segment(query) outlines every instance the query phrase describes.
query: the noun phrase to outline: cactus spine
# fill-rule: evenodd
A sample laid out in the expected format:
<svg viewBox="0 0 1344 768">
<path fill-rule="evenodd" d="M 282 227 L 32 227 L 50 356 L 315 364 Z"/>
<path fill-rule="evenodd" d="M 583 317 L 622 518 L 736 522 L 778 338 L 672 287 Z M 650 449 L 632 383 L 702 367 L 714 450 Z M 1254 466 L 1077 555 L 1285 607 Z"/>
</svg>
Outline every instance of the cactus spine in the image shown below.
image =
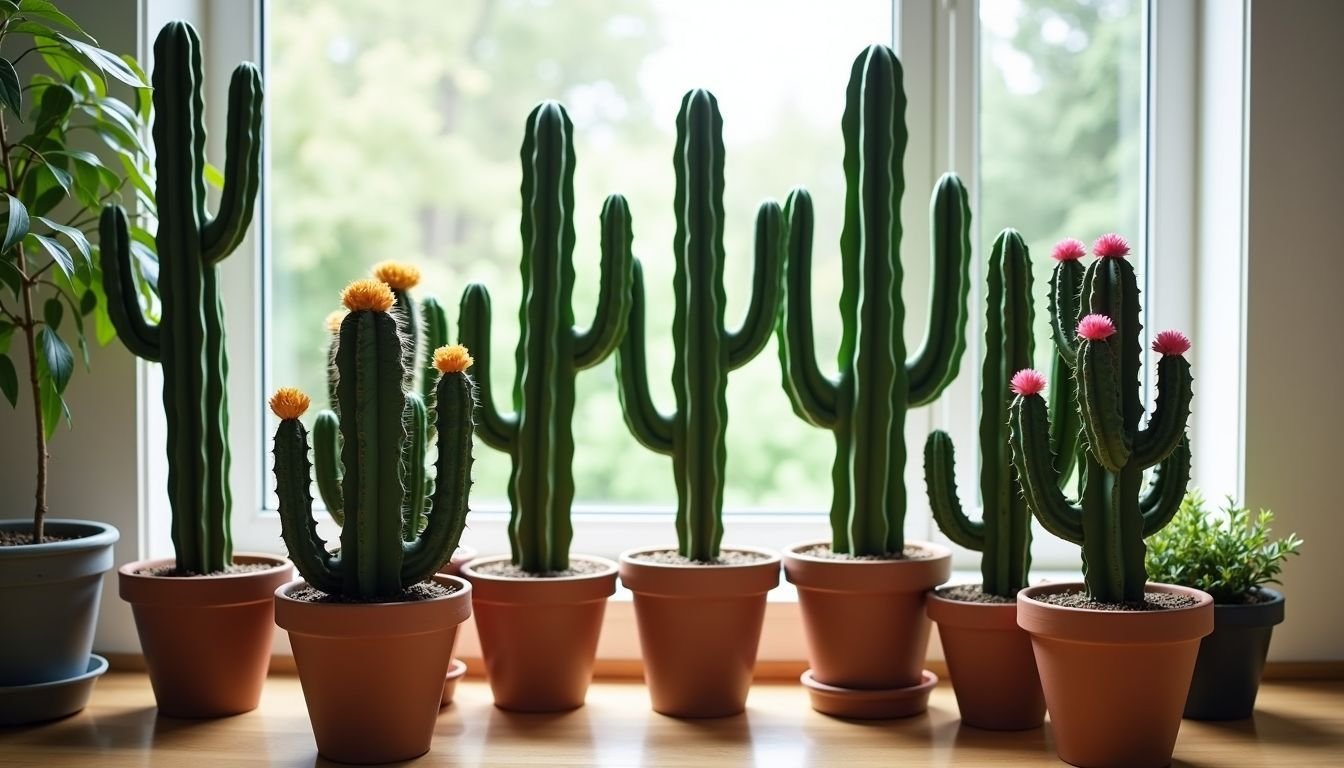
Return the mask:
<svg viewBox="0 0 1344 768">
<path fill-rule="evenodd" d="M 587 329 L 575 328 L 572 308 L 574 231 L 574 168 L 573 125 L 561 104 L 548 101 L 537 106 L 529 115 L 522 147 L 522 277 L 524 285 L 512 412 L 497 410 L 490 374 L 490 296 L 484 285 L 471 284 L 462 296 L 459 336 L 482 360 L 477 377 L 481 391 L 480 437 L 487 445 L 512 455 L 512 468 L 508 491 L 511 504 L 510 534 L 513 564 L 534 574 L 568 569 L 572 529 L 570 518 L 574 489 L 572 465 L 574 446 L 572 427 L 577 372 L 600 363 L 612 352 L 625 331 L 630 302 L 632 220 L 625 199 L 616 194 L 606 198 L 601 215 L 601 267 L 598 303 L 594 320 Z"/>
<path fill-rule="evenodd" d="M 832 547 L 835 552 L 857 556 L 901 553 L 906 508 L 904 423 L 907 408 L 934 401 L 956 375 L 965 346 L 966 300 L 969 285 L 970 215 L 965 188 L 953 173 L 939 179 L 931 204 L 932 288 L 927 336 L 916 355 L 907 361 L 903 327 L 900 202 L 904 191 L 903 157 L 907 139 L 901 65 L 890 48 L 874 44 L 854 60 L 843 121 L 847 186 L 845 221 L 841 239 L 844 284 L 840 304 L 843 321 L 838 376 L 827 376 L 817 366 L 810 308 L 813 213 L 810 195 L 802 188 L 792 191 L 784 211 L 788 222 L 785 302 L 778 329 L 785 388 L 799 417 L 835 433 L 837 448 L 833 470 Z"/>
<path fill-rule="evenodd" d="M 981 521 L 969 520 L 958 499 L 952 438 L 941 430 L 930 433 L 925 446 L 925 475 L 930 506 L 941 530 L 956 544 L 983 553 L 981 566 L 983 588 L 987 593 L 1009 598 L 1026 585 L 1030 565 L 1031 515 L 1012 468 L 1008 434 L 1009 379 L 1014 372 L 1031 367 L 1034 353 L 1034 318 L 1031 263 L 1027 247 L 1016 230 L 1006 229 L 995 240 L 988 263 L 985 353 L 982 365 L 979 440 L 981 454 L 980 487 L 983 512 Z M 1068 463 L 1076 454 L 1077 429 L 1073 430 L 1073 442 L 1055 446 L 1056 453 Z M 1072 401 L 1054 403 L 1056 415 L 1072 409 Z M 1055 354 L 1056 378 L 1065 364 L 1061 355 Z M 1064 483 L 1072 472 L 1072 465 L 1065 465 L 1059 475 Z M 1067 387 L 1055 388 L 1067 392 Z"/>
<path fill-rule="evenodd" d="M 773 200 L 761 204 L 756 221 L 753 291 L 742 327 L 732 332 L 725 327 L 725 294 L 723 286 L 724 166 L 722 119 L 714 95 L 698 88 L 685 94 L 677 121 L 676 168 L 675 303 L 673 337 L 676 353 L 672 377 L 677 409 L 671 414 L 660 413 L 649 391 L 645 349 L 643 279 L 640 264 L 635 262 L 629 329 L 616 357 L 624 417 L 635 437 L 649 449 L 672 456 L 679 502 L 676 520 L 680 555 L 696 561 L 714 561 L 718 556 L 722 533 L 722 502 L 725 476 L 727 411 L 725 396 L 728 373 L 754 358 L 769 340 L 780 301 L 782 246 L 782 212 Z"/>
<path fill-rule="evenodd" d="M 217 265 L 239 246 L 251 221 L 260 177 L 262 86 L 258 70 L 247 62 L 234 69 L 229 90 L 224 189 L 216 216 L 206 212 L 203 74 L 200 41 L 193 27 L 183 22 L 171 22 L 160 32 L 154 47 L 153 97 L 155 116 L 152 132 L 156 151 L 160 322 L 151 326 L 142 312 L 134 279 L 126 214 L 118 205 L 105 206 L 101 219 L 101 263 L 110 315 L 119 336 L 133 354 L 161 363 L 169 465 L 168 490 L 172 513 L 172 535 L 179 571 L 214 574 L 232 562 L 227 390 L 228 361 Z"/>
<path fill-rule="evenodd" d="M 441 347 L 434 358 L 440 374 L 434 389 L 434 421 L 437 432 L 436 488 L 431 498 L 423 497 L 425 406 L 418 393 L 406 391 L 402 338 L 390 309 L 394 299 L 385 284 L 359 280 L 346 289 L 345 301 L 351 311 L 342 322 L 335 364 L 339 370 L 338 395 L 341 404 L 343 523 L 339 553 L 331 553 L 316 531 L 310 492 L 311 469 L 307 433 L 299 419 L 307 405 L 307 396 L 285 389 L 272 399 L 272 410 L 282 419 L 274 439 L 275 474 L 283 538 L 300 573 L 313 586 L 326 593 L 365 598 L 395 598 L 408 587 L 432 576 L 453 554 L 465 525 L 470 480 L 475 386 L 466 369 L 473 362 L 463 346 Z M 414 517 L 428 510 L 422 532 Z M 405 412 L 414 414 L 410 426 L 402 423 Z M 402 460 L 407 454 L 420 456 L 419 462 Z"/>
<path fill-rule="evenodd" d="M 1140 309 L 1134 268 L 1126 258 L 1128 246 L 1116 235 L 1099 238 L 1094 252 L 1100 257 L 1088 265 L 1082 278 L 1080 301 L 1090 312 L 1077 322 L 1077 342 L 1063 339 L 1075 353 L 1076 408 L 1083 425 L 1082 491 L 1076 504 L 1060 492 L 1056 458 L 1049 442 L 1051 427 L 1040 389 L 1045 380 L 1035 373 L 1040 385 L 1018 389 L 1008 412 L 1014 463 L 1032 511 L 1047 530 L 1082 547 L 1084 573 L 1088 596 L 1103 602 L 1142 602 L 1146 577 L 1143 539 L 1164 527 L 1178 509 L 1189 479 L 1190 455 L 1185 433 L 1192 398 L 1190 367 L 1184 356 L 1190 341 L 1174 330 L 1158 334 L 1152 348 L 1159 354 L 1156 405 L 1145 429 L 1138 426 L 1144 409 L 1140 395 Z M 1143 471 L 1157 467 L 1148 489 L 1142 488 Z"/>
</svg>

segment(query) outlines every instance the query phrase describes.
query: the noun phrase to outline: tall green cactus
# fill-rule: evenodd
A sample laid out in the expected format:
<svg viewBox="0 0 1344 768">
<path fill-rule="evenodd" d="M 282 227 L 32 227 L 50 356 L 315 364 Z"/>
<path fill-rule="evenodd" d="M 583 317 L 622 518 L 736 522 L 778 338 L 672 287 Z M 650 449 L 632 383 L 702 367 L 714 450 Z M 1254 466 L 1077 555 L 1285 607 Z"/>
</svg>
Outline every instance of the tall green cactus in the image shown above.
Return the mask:
<svg viewBox="0 0 1344 768">
<path fill-rule="evenodd" d="M 477 378 L 481 391 L 479 435 L 487 445 L 512 455 L 512 470 L 508 488 L 511 510 L 509 529 L 513 563 L 527 572 L 541 573 L 567 570 L 572 536 L 571 512 L 574 490 L 572 464 L 574 445 L 572 428 L 576 372 L 598 364 L 612 352 L 625 332 L 630 302 L 632 220 L 625 199 L 615 194 L 606 199 L 601 214 L 601 260 L 598 304 L 593 322 L 587 329 L 575 328 L 572 301 L 574 282 L 574 168 L 573 125 L 562 105 L 550 101 L 539 104 L 529 115 L 521 151 L 523 212 L 521 225 L 523 290 L 512 413 L 498 411 L 491 381 L 490 296 L 484 285 L 471 284 L 463 294 L 459 324 L 460 340 L 474 350 L 481 361 Z"/>
<path fill-rule="evenodd" d="M 873 44 L 854 60 L 843 120 L 847 187 L 844 226 L 841 239 L 844 284 L 840 303 L 843 325 L 838 376 L 827 376 L 817 366 L 810 304 L 813 210 L 810 195 L 801 188 L 791 193 L 784 212 L 788 222 L 785 302 L 778 329 L 785 388 L 799 417 L 835 433 L 837 448 L 833 470 L 832 547 L 835 552 L 857 556 L 879 556 L 902 552 L 907 501 L 903 478 L 906 455 L 904 429 L 906 409 L 934 401 L 956 375 L 965 348 L 966 300 L 969 285 L 970 215 L 966 191 L 957 176 L 948 173 L 939 180 L 931 203 L 932 281 L 927 336 L 915 356 L 906 360 L 902 284 L 900 203 L 904 190 L 903 157 L 907 142 L 901 63 L 888 47 Z"/>
<path fill-rule="evenodd" d="M 679 502 L 676 520 L 680 555 L 696 561 L 717 560 L 723 531 L 722 516 L 728 416 L 725 397 L 728 373 L 757 356 L 769 340 L 781 297 L 782 213 L 777 203 L 769 200 L 761 205 L 756 218 L 753 290 L 743 323 L 736 332 L 725 328 L 724 260 L 724 152 L 721 117 L 715 96 L 700 88 L 685 94 L 677 120 L 677 141 L 674 157 L 676 180 L 676 214 L 673 341 L 676 351 L 672 377 L 677 409 L 671 414 L 661 413 L 650 395 L 645 349 L 643 277 L 638 260 L 635 265 L 629 328 L 617 354 L 617 370 L 625 419 L 635 437 L 649 449 L 672 456 Z"/>
<path fill-rule="evenodd" d="M 465 525 L 471 472 L 475 385 L 466 370 L 473 362 L 464 347 L 443 347 L 436 351 L 435 362 L 440 374 L 434 388 L 434 420 L 437 430 L 436 488 L 431 499 L 423 495 L 425 469 L 423 453 L 427 414 L 422 398 L 404 387 L 403 338 L 390 311 L 395 300 L 385 283 L 364 279 L 347 288 L 344 299 L 350 312 L 342 322 L 335 364 L 340 372 L 338 386 L 341 414 L 344 515 L 339 552 L 332 553 L 316 531 L 310 492 L 311 470 L 307 433 L 300 420 L 309 398 L 296 390 L 280 390 L 270 404 L 281 421 L 274 439 L 275 474 L 283 539 L 301 575 L 322 592 L 365 599 L 398 597 L 407 587 L 431 577 L 453 554 Z M 413 520 L 429 508 L 423 529 Z M 403 461 L 403 456 L 415 453 L 419 445 L 419 461 Z M 408 424 L 402 424 L 405 411 L 415 414 Z"/>
<path fill-rule="evenodd" d="M 1145 429 L 1138 426 L 1144 410 L 1140 394 L 1141 326 L 1137 284 L 1124 239 L 1110 234 L 1098 239 L 1094 251 L 1098 258 L 1088 265 L 1081 281 L 1080 301 L 1090 312 L 1077 322 L 1074 377 L 1078 391 L 1076 408 L 1083 425 L 1084 454 L 1080 500 L 1072 503 L 1059 489 L 1060 477 L 1050 443 L 1051 425 L 1041 393 L 1045 378 L 1031 369 L 1020 372 L 1012 379 L 1016 396 L 1008 410 L 1014 464 L 1033 513 L 1049 532 L 1081 546 L 1087 594 L 1098 601 L 1136 603 L 1143 599 L 1146 577 L 1143 539 L 1164 527 L 1179 508 L 1189 477 L 1191 459 L 1185 432 L 1192 396 L 1190 367 L 1184 356 L 1190 341 L 1177 331 L 1165 331 L 1156 335 L 1152 349 L 1159 354 L 1156 404 Z M 1157 467 L 1147 490 L 1142 488 L 1144 470 Z"/>
<path fill-rule="evenodd" d="M 172 536 L 179 570 L 192 573 L 218 573 L 232 562 L 228 432 L 226 326 L 219 288 L 218 264 L 239 246 L 250 223 L 260 179 L 262 88 L 260 73 L 248 62 L 235 68 L 230 82 L 224 172 L 225 182 L 217 215 L 210 217 L 206 208 L 203 72 L 199 38 L 189 23 L 171 22 L 160 33 L 154 45 L 153 99 L 155 115 L 152 131 L 156 154 L 160 321 L 152 326 L 143 315 L 134 278 L 126 214 L 118 205 L 105 206 L 101 219 L 101 263 L 111 320 L 130 352 L 162 365 L 169 465 L 168 490 L 172 513 Z"/>
<path fill-rule="evenodd" d="M 1026 585 L 1030 565 L 1031 513 L 1019 489 L 1012 466 L 1008 435 L 1009 377 L 1015 372 L 1031 366 L 1034 353 L 1034 316 L 1031 262 L 1028 250 L 1018 231 L 1006 228 L 994 242 L 987 269 L 985 352 L 982 366 L 979 441 L 981 454 L 980 489 L 983 513 L 980 521 L 969 520 L 959 501 L 956 487 L 953 442 L 948 434 L 940 430 L 928 435 L 924 455 L 927 490 L 933 515 L 941 530 L 956 544 L 983 553 L 981 564 L 983 589 L 990 594 L 1011 598 Z M 1071 388 L 1056 386 L 1052 392 L 1052 412 L 1058 415 L 1073 410 Z M 1077 429 L 1073 430 L 1073 441 L 1054 445 L 1056 453 L 1068 463 L 1076 454 Z M 1060 375 L 1066 364 L 1057 352 L 1055 359 L 1056 382 L 1071 380 Z M 1059 475 L 1066 482 L 1073 468 L 1066 464 Z"/>
</svg>

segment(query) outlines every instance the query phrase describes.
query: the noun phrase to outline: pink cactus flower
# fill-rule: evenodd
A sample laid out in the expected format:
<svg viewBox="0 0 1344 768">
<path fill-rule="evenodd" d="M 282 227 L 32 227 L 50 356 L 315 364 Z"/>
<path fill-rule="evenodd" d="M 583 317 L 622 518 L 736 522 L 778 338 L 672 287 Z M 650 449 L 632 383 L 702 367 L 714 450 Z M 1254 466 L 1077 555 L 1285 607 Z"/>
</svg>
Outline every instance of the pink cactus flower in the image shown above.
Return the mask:
<svg viewBox="0 0 1344 768">
<path fill-rule="evenodd" d="M 1191 347 L 1190 339 L 1180 331 L 1174 330 L 1165 330 L 1157 334 L 1152 344 L 1152 350 L 1164 356 L 1179 356 L 1185 354 Z"/>
<path fill-rule="evenodd" d="M 1077 336 L 1083 339 L 1096 342 L 1103 341 L 1116 333 L 1116 329 L 1112 320 L 1107 316 L 1100 314 L 1089 314 L 1080 320 L 1077 327 Z"/>
<path fill-rule="evenodd" d="M 1117 234 L 1110 233 L 1101 236 L 1093 243 L 1093 253 L 1100 258 L 1123 258 L 1130 253 L 1130 247 L 1125 238 Z"/>
<path fill-rule="evenodd" d="M 1061 262 L 1078 260 L 1086 255 L 1086 249 L 1084 244 L 1080 240 L 1070 238 L 1058 242 L 1053 248 L 1051 255 L 1054 260 Z"/>
<path fill-rule="evenodd" d="M 1038 394 L 1046 388 L 1047 382 L 1044 376 L 1039 371 L 1029 368 L 1018 371 L 1011 379 L 1010 388 L 1013 393 L 1026 397 Z"/>
</svg>

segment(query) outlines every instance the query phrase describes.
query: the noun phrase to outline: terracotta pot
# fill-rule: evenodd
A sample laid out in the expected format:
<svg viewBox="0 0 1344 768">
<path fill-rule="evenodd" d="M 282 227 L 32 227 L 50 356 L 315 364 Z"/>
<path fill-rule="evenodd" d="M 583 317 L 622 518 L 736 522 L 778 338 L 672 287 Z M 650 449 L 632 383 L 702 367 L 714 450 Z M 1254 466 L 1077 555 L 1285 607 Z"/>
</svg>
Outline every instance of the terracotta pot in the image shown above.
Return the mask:
<svg viewBox="0 0 1344 768">
<path fill-rule="evenodd" d="M 577 576 L 549 578 L 511 578 L 483 574 L 478 569 L 489 563 L 508 562 L 510 558 L 506 555 L 475 559 L 462 567 L 462 576 L 473 584 L 475 617 L 484 663 L 496 706 L 516 712 L 560 712 L 583 706 L 590 683 L 607 599 L 615 592 L 616 565 L 608 559 L 586 556 L 571 556 L 571 561 L 597 562 L 604 568 L 600 572 Z"/>
<path fill-rule="evenodd" d="M 458 680 L 466 674 L 466 663 L 454 658 L 451 665 L 444 683 L 441 707 L 451 704 L 457 685 Z M 455 551 L 451 559 L 439 571 L 440 575 L 455 576 L 460 575 L 462 566 L 471 560 L 476 558 L 478 554 L 477 550 L 468 546 L 459 546 Z M 454 649 L 450 646 L 450 653 Z M 453 645 L 455 646 L 456 634 Z"/>
<path fill-rule="evenodd" d="M 385 603 L 318 603 L 294 599 L 290 595 L 308 584 L 300 579 L 274 591 L 276 624 L 288 631 L 319 754 L 333 761 L 366 764 L 408 760 L 429 751 L 442 696 L 443 683 L 450 664 L 450 650 L 457 627 L 471 615 L 471 585 L 459 577 L 437 575 L 433 580 L 454 590 L 451 595 L 427 600 Z"/>
<path fill-rule="evenodd" d="M 680 565 L 659 563 L 637 558 L 642 553 L 666 551 L 668 547 L 652 547 L 627 551 L 620 556 L 621 582 L 633 593 L 645 674 L 654 710 L 665 715 L 688 718 L 722 717 L 742 713 L 751 683 L 765 611 L 767 593 L 779 584 L 780 557 L 771 551 L 749 547 L 733 547 L 722 550 L 761 554 L 766 559 L 743 565 Z"/>
<path fill-rule="evenodd" d="M 925 611 L 925 594 L 951 577 L 951 552 L 945 547 L 925 542 L 908 542 L 934 554 L 929 558 L 902 560 L 847 560 L 813 557 L 799 552 L 823 542 L 806 542 L 788 547 L 783 554 L 785 576 L 797 586 L 813 680 L 835 688 L 881 690 L 919 686 L 923 681 L 923 666 L 926 655 L 930 623 Z"/>
<path fill-rule="evenodd" d="M 1200 640 L 1213 630 L 1213 602 L 1207 593 L 1179 586 L 1150 584 L 1146 592 L 1183 594 L 1198 602 L 1189 608 L 1144 612 L 1102 611 L 1056 606 L 1033 599 L 1055 593 L 1082 591 L 1081 582 L 1028 587 L 1018 594 L 1018 624 L 1030 633 L 1059 757 L 1070 764 L 1092 768 L 1141 768 L 1170 764 Z"/>
<path fill-rule="evenodd" d="M 1284 620 L 1284 596 L 1273 589 L 1263 588 L 1259 591 L 1268 599 L 1254 604 L 1214 604 L 1214 631 L 1201 641 L 1190 689 L 1184 710 L 1184 718 L 1200 720 L 1232 720 L 1249 718 L 1252 714 L 1274 626 Z"/>
<path fill-rule="evenodd" d="M 276 588 L 293 578 L 293 566 L 284 557 L 240 552 L 233 557 L 234 564 L 266 564 L 267 570 L 198 577 L 169 577 L 145 575 L 139 571 L 174 566 L 172 559 L 138 561 L 122 566 L 118 572 L 120 598 L 131 604 L 152 688 L 161 714 L 181 718 L 227 717 L 256 709 L 269 666 L 274 628 L 273 594 Z"/>
<path fill-rule="evenodd" d="M 1046 709 L 1030 637 L 1017 623 L 1016 603 L 977 603 L 944 598 L 935 591 L 928 596 L 927 614 L 937 624 L 946 662 L 963 724 L 989 730 L 1024 730 L 1042 726 Z"/>
</svg>

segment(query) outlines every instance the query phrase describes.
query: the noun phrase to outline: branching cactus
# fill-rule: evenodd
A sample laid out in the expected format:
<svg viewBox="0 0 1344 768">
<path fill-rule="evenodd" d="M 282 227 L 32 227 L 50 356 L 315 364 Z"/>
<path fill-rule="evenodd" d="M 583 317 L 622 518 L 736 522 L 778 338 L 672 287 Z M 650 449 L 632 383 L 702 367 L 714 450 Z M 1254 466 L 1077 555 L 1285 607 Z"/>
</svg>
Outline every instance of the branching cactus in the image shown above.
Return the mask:
<svg viewBox="0 0 1344 768">
<path fill-rule="evenodd" d="M 728 416 L 725 396 L 728 373 L 756 357 L 769 340 L 781 298 L 783 215 L 773 200 L 761 204 L 756 218 L 753 290 L 741 328 L 729 331 L 725 325 L 724 260 L 724 151 L 721 116 L 715 96 L 698 88 L 685 94 L 677 120 L 677 141 L 674 156 L 676 184 L 676 213 L 673 340 L 676 352 L 672 377 L 677 410 L 670 414 L 661 412 L 651 397 L 646 363 L 642 267 L 635 262 L 629 329 L 616 357 L 624 417 L 635 437 L 649 449 L 671 456 L 678 494 L 677 528 L 680 555 L 703 563 L 717 559 L 723 532 L 722 517 Z"/>
<path fill-rule="evenodd" d="M 280 389 L 271 400 L 271 409 L 281 420 L 274 439 L 275 475 L 283 537 L 292 559 L 309 584 L 326 593 L 364 599 L 395 598 L 407 588 L 432 576 L 453 554 L 465 525 L 471 472 L 475 384 L 466 370 L 474 361 L 462 345 L 440 347 L 433 356 L 438 375 L 433 396 L 437 444 L 434 491 L 431 499 L 419 494 L 425 485 L 423 451 L 427 415 L 423 399 L 405 389 L 402 337 L 392 313 L 395 299 L 387 285 L 372 279 L 352 282 L 342 298 L 350 312 L 342 321 L 335 363 L 339 370 L 338 397 L 343 408 L 339 426 L 342 436 L 340 492 L 346 501 L 339 551 L 331 552 L 316 531 L 310 491 L 311 471 L 307 431 L 299 420 L 309 405 L 309 397 L 294 389 Z M 421 462 L 402 462 L 409 446 L 419 446 Z M 409 424 L 402 424 L 404 411 L 416 414 Z M 423 527 L 414 522 L 416 514 L 426 517 Z"/>
<path fill-rule="evenodd" d="M 1019 233 L 1008 228 L 995 240 L 988 263 L 985 353 L 982 366 L 979 441 L 981 454 L 980 493 L 983 510 L 981 519 L 973 522 L 963 511 L 956 488 L 953 441 L 945 431 L 934 431 L 926 441 L 924 459 L 928 495 L 933 514 L 941 530 L 954 542 L 966 548 L 982 552 L 981 569 L 985 592 L 1010 598 L 1026 585 L 1030 565 L 1031 513 L 1020 490 L 1012 465 L 1008 434 L 1009 378 L 1015 372 L 1032 366 L 1034 351 L 1034 313 L 1030 254 Z M 1070 387 L 1055 387 L 1050 408 L 1057 421 L 1065 422 L 1059 414 L 1075 412 Z M 1076 456 L 1077 429 L 1070 440 L 1052 446 L 1066 463 L 1059 472 L 1062 483 L 1072 474 L 1072 458 Z M 1056 381 L 1071 381 L 1059 372 L 1066 369 L 1061 355 L 1055 355 Z"/>
<path fill-rule="evenodd" d="M 1143 601 L 1146 577 L 1144 539 L 1164 527 L 1178 509 L 1188 483 L 1191 458 L 1185 433 L 1192 397 L 1190 366 L 1183 356 L 1191 342 L 1178 331 L 1164 331 L 1156 335 L 1151 348 L 1159 355 L 1156 404 L 1145 429 L 1139 423 L 1144 410 L 1140 394 L 1141 325 L 1138 289 L 1127 243 L 1117 235 L 1105 235 L 1094 246 L 1095 259 L 1081 277 L 1080 302 L 1088 311 L 1077 323 L 1075 353 L 1076 408 L 1083 425 L 1082 489 L 1076 504 L 1061 493 L 1057 459 L 1049 443 L 1051 427 L 1042 393 L 1047 382 L 1036 370 L 1022 370 L 1012 377 L 1013 399 L 1009 413 L 1013 461 L 1032 512 L 1049 532 L 1081 546 L 1087 594 L 1098 601 L 1133 603 Z M 1144 470 L 1157 468 L 1146 490 L 1143 486 Z"/>
<path fill-rule="evenodd" d="M 523 297 L 511 413 L 498 410 L 490 376 L 490 296 L 484 285 L 470 284 L 462 297 L 459 338 L 482 360 L 477 376 L 481 391 L 480 437 L 487 445 L 512 455 L 512 469 L 507 493 L 511 502 L 510 535 L 513 564 L 530 573 L 560 572 L 568 568 L 574 486 L 572 465 L 574 446 L 572 427 L 577 372 L 601 363 L 615 348 L 625 331 L 630 302 L 632 221 L 625 199 L 615 194 L 606 199 L 601 214 L 601 255 L 599 295 L 594 322 L 586 329 L 575 328 L 572 301 L 574 282 L 574 168 L 573 125 L 561 104 L 545 101 L 529 114 L 521 155 L 523 170 L 522 260 Z"/>
<path fill-rule="evenodd" d="M 908 141 L 904 118 L 906 105 L 900 63 L 890 48 L 874 44 L 854 60 L 843 120 L 847 190 L 841 249 L 844 282 L 840 305 L 843 322 L 838 374 L 830 377 L 818 368 L 810 305 L 813 211 L 810 195 L 800 188 L 791 193 L 784 213 L 788 222 L 785 302 L 778 329 L 785 388 L 799 417 L 835 433 L 837 449 L 833 467 L 832 550 L 859 557 L 902 553 L 907 499 L 903 479 L 906 456 L 904 426 L 907 409 L 934 401 L 955 377 L 965 348 L 966 300 L 969 285 L 970 215 L 965 188 L 954 174 L 945 174 L 937 184 L 931 202 L 932 282 L 927 335 L 917 354 L 907 360 L 903 332 L 905 321 L 902 286 L 900 203 L 904 189 L 903 155 Z"/>
<path fill-rule="evenodd" d="M 135 280 L 125 212 L 118 205 L 105 206 L 101 218 L 102 266 L 110 316 L 119 336 L 134 355 L 161 363 L 169 464 L 168 490 L 172 513 L 172 535 L 179 571 L 202 574 L 222 571 L 232 562 L 230 468 L 228 433 L 226 326 L 219 288 L 218 264 L 240 245 L 252 218 L 260 177 L 262 86 L 259 71 L 247 62 L 234 69 L 229 89 L 224 186 L 218 211 L 212 218 L 206 211 L 206 171 L 202 57 L 197 32 L 185 22 L 171 22 L 160 33 L 154 45 L 153 100 L 155 115 L 152 131 L 156 153 L 158 225 L 156 240 L 159 262 L 158 293 L 161 309 L 159 324 L 150 324 L 143 313 Z"/>
</svg>

